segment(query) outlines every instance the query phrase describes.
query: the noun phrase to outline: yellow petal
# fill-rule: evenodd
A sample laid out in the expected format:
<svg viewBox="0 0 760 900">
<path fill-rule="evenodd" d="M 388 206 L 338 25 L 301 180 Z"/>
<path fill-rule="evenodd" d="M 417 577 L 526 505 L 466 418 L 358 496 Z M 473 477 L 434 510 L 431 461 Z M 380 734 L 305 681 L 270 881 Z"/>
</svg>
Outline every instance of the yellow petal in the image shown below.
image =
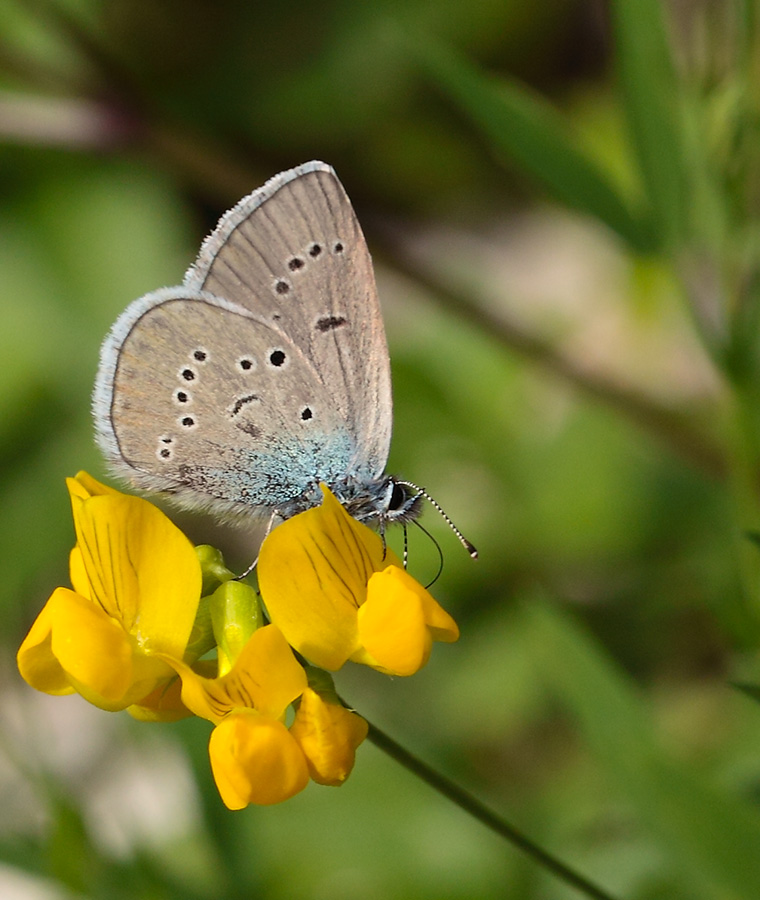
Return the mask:
<svg viewBox="0 0 760 900">
<path fill-rule="evenodd" d="M 385 551 L 378 535 L 349 516 L 334 496 L 323 486 L 324 499 L 321 506 L 293 517 L 275 528 L 262 545 L 258 563 L 258 577 L 263 599 L 272 620 L 282 631 L 289 643 L 305 657 L 320 667 L 335 671 L 359 648 L 356 614 L 366 595 L 366 584 L 372 573 L 397 560 L 389 551 Z"/>
<path fill-rule="evenodd" d="M 77 496 L 84 500 L 92 496 L 105 495 L 113 495 L 118 496 L 122 493 L 104 484 L 99 482 L 86 472 L 82 470 L 73 478 L 67 478 L 66 480 L 69 491 L 72 496 Z"/>
<path fill-rule="evenodd" d="M 176 674 L 168 683 L 161 684 L 139 702 L 128 707 L 127 711 L 134 718 L 140 721 L 153 722 L 174 722 L 193 715 L 182 701 L 181 696 L 182 681 Z"/>
<path fill-rule="evenodd" d="M 306 762 L 299 746 L 282 723 L 259 714 L 252 710 L 237 710 L 229 714 L 213 731 L 208 745 L 213 774 L 223 802 L 229 809 L 240 809 L 251 803 L 259 805 L 271 805 L 288 799 L 303 789 L 309 778 Z"/>
<path fill-rule="evenodd" d="M 83 498 L 84 488 L 80 482 L 68 479 L 81 562 L 73 558 L 72 569 L 79 583 L 84 569 L 89 586 L 89 594 L 109 615 L 118 620 L 143 648 L 179 657 L 183 654 L 193 624 L 201 587 L 201 571 L 194 549 L 186 537 L 156 507 L 144 500 L 113 492 Z"/>
<path fill-rule="evenodd" d="M 181 679 L 181 699 L 183 704 L 195 715 L 215 723 L 220 723 L 233 707 L 228 696 L 223 684 L 222 679 L 201 675 L 183 661 L 166 656 L 161 656 L 177 673 Z"/>
<path fill-rule="evenodd" d="M 426 624 L 431 631 L 434 641 L 455 642 L 459 637 L 459 629 L 453 618 L 439 605 L 428 591 L 415 579 L 403 569 L 395 565 L 390 565 L 371 579 L 371 584 L 368 588 L 368 594 L 387 591 L 388 593 L 410 591 L 420 602 Z"/>
<path fill-rule="evenodd" d="M 353 768 L 356 749 L 366 737 L 368 730 L 368 722 L 339 704 L 327 702 L 310 687 L 304 691 L 290 732 L 300 746 L 306 758 L 310 776 L 316 782 L 324 785 L 339 786 L 344 782 Z"/>
<path fill-rule="evenodd" d="M 90 588 L 90 584 L 84 564 L 81 551 L 77 545 L 70 551 L 69 562 L 69 571 L 71 583 L 74 591 L 82 596 L 92 599 Z"/>
<path fill-rule="evenodd" d="M 432 637 L 426 625 L 422 601 L 415 592 L 400 580 L 388 577 L 385 573 L 375 573 L 369 581 L 367 600 L 360 610 L 358 618 L 362 645 L 371 659 L 359 658 L 355 661 L 364 662 L 389 674 L 405 676 L 414 674 L 428 661 L 432 645 Z"/>
<path fill-rule="evenodd" d="M 39 691 L 54 695 L 62 695 L 74 693 L 74 689 L 71 685 L 61 665 L 52 652 L 52 630 L 54 618 L 54 610 L 61 593 L 66 594 L 73 593 L 65 588 L 57 588 L 38 616 L 20 647 L 17 656 L 17 663 L 20 674 L 29 685 Z"/>
<path fill-rule="evenodd" d="M 274 719 L 282 718 L 287 708 L 307 687 L 306 674 L 279 630 L 273 624 L 257 630 L 248 641 L 231 671 L 221 678 L 204 678 L 184 663 L 167 657 L 163 657 L 182 677 L 182 701 L 196 715 L 219 724 L 231 710 L 247 707 Z"/>
<path fill-rule="evenodd" d="M 248 641 L 231 671 L 223 679 L 229 697 L 234 707 L 251 706 L 263 714 L 278 719 L 283 715 L 286 709 L 307 687 L 307 678 L 303 667 L 299 664 L 281 631 L 274 624 L 257 629 Z"/>
<path fill-rule="evenodd" d="M 58 588 L 44 607 L 18 651 L 17 662 L 22 677 L 35 689 L 54 695 L 69 694 L 76 691 L 93 704 L 111 711 L 124 709 L 154 689 L 157 683 L 170 677 L 173 671 L 159 659 L 142 654 L 117 622 L 86 598 L 65 588 Z"/>
<path fill-rule="evenodd" d="M 70 684 L 88 701 L 104 709 L 113 710 L 124 709 L 153 689 L 157 679 L 169 676 L 170 670 L 160 660 L 145 657 L 135 651 L 134 645 L 118 623 L 93 603 L 72 592 L 59 589 L 51 613 L 51 651 L 63 669 Z"/>
</svg>

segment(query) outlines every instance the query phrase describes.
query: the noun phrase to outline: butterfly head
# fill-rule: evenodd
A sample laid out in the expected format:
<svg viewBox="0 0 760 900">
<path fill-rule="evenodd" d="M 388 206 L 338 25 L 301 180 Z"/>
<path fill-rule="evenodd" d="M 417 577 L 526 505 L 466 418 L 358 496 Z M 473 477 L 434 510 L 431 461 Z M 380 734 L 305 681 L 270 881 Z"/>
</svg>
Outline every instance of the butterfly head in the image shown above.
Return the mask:
<svg viewBox="0 0 760 900">
<path fill-rule="evenodd" d="M 381 533 L 389 523 L 399 523 L 404 524 L 415 521 L 420 515 L 423 502 L 427 500 L 440 514 L 474 560 L 479 554 L 472 543 L 466 539 L 437 501 L 424 489 L 412 482 L 399 479 L 394 476 L 386 476 L 368 485 L 359 486 L 356 482 L 347 483 L 347 489 L 340 498 L 348 512 L 360 521 L 371 522 L 377 521 Z"/>
<path fill-rule="evenodd" d="M 382 532 L 388 523 L 407 523 L 416 519 L 420 514 L 423 497 L 420 492 L 407 483 L 392 476 L 385 475 L 378 479 L 366 482 L 348 477 L 342 484 L 331 486 L 348 513 L 358 520 L 370 524 L 377 524 Z"/>
<path fill-rule="evenodd" d="M 381 519 L 388 522 L 406 523 L 415 520 L 420 514 L 424 495 L 415 487 L 406 482 L 398 480 L 392 476 L 388 478 L 383 499 L 383 505 L 378 514 Z"/>
</svg>

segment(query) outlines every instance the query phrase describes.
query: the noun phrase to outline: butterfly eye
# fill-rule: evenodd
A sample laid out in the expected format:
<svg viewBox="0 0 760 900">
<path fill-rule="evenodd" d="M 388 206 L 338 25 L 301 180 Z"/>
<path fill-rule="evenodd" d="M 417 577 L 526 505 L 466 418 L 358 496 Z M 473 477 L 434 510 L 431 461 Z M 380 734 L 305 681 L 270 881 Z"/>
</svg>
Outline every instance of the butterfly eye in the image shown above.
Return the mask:
<svg viewBox="0 0 760 900">
<path fill-rule="evenodd" d="M 404 487 L 397 483 L 394 483 L 393 488 L 388 505 L 388 510 L 394 511 L 400 509 L 404 504 L 407 498 L 407 492 Z"/>
</svg>

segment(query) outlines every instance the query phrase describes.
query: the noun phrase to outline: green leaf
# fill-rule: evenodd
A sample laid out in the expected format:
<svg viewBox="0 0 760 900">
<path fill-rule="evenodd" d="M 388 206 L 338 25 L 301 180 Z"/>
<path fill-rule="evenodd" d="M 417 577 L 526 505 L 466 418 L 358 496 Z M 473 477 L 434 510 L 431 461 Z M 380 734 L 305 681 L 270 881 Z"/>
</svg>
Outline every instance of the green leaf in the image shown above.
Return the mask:
<svg viewBox="0 0 760 900">
<path fill-rule="evenodd" d="M 680 243 L 687 231 L 688 213 L 687 181 L 685 175 L 685 163 L 687 156 L 687 141 L 682 100 L 663 18 L 663 4 L 658 0 L 613 0 L 611 5 L 616 61 L 625 110 L 636 155 L 660 237 L 671 245 Z"/>
<path fill-rule="evenodd" d="M 482 73 L 463 57 L 443 45 L 424 40 L 415 44 L 412 52 L 428 73 L 476 127 L 498 153 L 542 184 L 545 189 L 559 201 L 601 221 L 616 232 L 635 249 L 642 252 L 653 250 L 653 237 L 647 223 L 632 211 L 601 170 L 575 143 L 563 119 L 552 106 L 515 80 L 497 79 Z"/>
<path fill-rule="evenodd" d="M 523 609 L 534 641 L 534 652 L 540 678 L 558 695 L 572 714 L 590 750 L 606 770 L 611 782 L 628 800 L 672 864 L 697 897 L 745 898 L 760 897 L 760 815 L 752 808 L 700 779 L 687 766 L 668 757 L 657 743 L 650 718 L 637 691 L 611 660 L 566 616 L 542 602 L 533 600 Z"/>
<path fill-rule="evenodd" d="M 50 874 L 60 883 L 77 892 L 86 893 L 92 881 L 99 860 L 90 843 L 81 810 L 62 796 L 56 796 L 51 804 L 53 814 L 53 822 L 48 841 L 48 862 Z"/>
</svg>

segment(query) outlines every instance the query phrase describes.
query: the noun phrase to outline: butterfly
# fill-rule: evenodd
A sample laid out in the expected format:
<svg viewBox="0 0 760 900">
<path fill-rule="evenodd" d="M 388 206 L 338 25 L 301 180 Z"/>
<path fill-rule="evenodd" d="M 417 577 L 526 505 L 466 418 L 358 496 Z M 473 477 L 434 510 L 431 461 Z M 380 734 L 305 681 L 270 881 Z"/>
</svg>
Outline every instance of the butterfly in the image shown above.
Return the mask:
<svg viewBox="0 0 760 900">
<path fill-rule="evenodd" d="M 228 517 L 264 512 L 286 518 L 320 503 L 319 483 L 323 481 L 358 520 L 409 521 L 419 515 L 422 489 L 385 473 L 391 435 L 392 405 L 389 356 L 370 254 L 353 208 L 332 167 L 314 160 L 277 175 L 229 210 L 203 243 L 181 286 L 156 290 L 134 301 L 116 321 L 102 346 L 93 400 L 97 440 L 112 468 L 139 489 L 170 495 L 178 504 Z"/>
</svg>

